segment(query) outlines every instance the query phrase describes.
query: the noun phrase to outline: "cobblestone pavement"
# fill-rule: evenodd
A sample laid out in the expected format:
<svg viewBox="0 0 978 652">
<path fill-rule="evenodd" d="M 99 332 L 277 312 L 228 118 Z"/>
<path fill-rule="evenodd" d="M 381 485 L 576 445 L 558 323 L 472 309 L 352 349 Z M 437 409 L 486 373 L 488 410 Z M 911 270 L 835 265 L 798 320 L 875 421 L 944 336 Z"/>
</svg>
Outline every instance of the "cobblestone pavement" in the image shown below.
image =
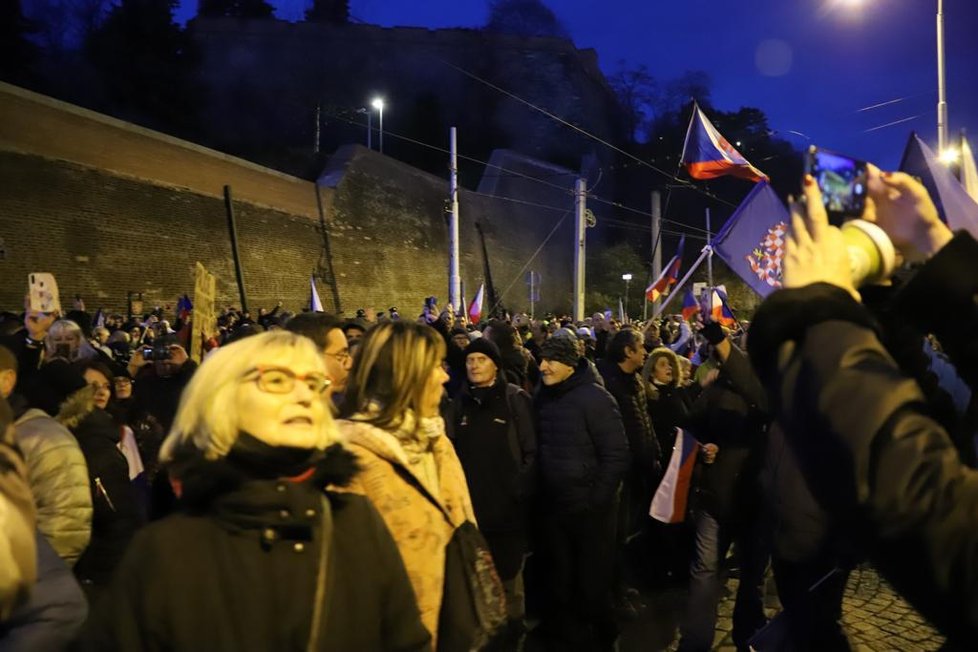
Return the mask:
<svg viewBox="0 0 978 652">
<path fill-rule="evenodd" d="M 843 605 L 843 624 L 856 652 L 924 652 L 940 650 L 945 640 L 870 567 L 864 566 L 853 571 L 848 582 Z M 621 622 L 620 652 L 648 652 L 677 649 L 678 626 L 686 601 L 686 588 L 676 588 L 643 595 L 646 606 L 634 619 Z M 732 616 L 737 579 L 729 579 L 726 596 L 719 605 L 714 650 L 722 652 L 735 652 L 732 637 Z M 771 580 L 764 608 L 771 618 L 781 610 Z M 545 648 L 537 637 L 531 633 L 524 652 L 541 652 Z"/>
<path fill-rule="evenodd" d="M 864 652 L 903 651 L 938 651 L 944 643 L 944 638 L 884 581 L 872 567 L 864 566 L 853 571 L 847 584 L 843 606 L 843 621 L 846 631 L 855 650 Z M 733 579 L 728 582 L 729 596 L 724 598 L 718 609 L 718 619 L 714 649 L 723 652 L 732 652 L 736 650 L 732 640 L 732 614 L 737 580 Z M 629 640 L 627 648 L 623 639 L 622 651 L 648 649 L 640 646 L 638 640 Z M 769 603 L 777 600 L 767 600 L 766 611 L 769 617 L 773 616 L 780 610 Z M 677 642 L 673 639 L 667 648 L 674 651 Z"/>
</svg>

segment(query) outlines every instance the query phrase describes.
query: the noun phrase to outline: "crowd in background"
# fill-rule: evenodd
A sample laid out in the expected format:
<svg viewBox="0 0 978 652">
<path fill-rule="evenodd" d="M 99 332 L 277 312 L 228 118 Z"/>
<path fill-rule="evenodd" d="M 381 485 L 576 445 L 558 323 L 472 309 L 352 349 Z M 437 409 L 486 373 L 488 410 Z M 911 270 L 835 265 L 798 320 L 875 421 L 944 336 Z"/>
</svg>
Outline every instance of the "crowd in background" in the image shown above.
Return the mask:
<svg viewBox="0 0 978 652">
<path fill-rule="evenodd" d="M 417 319 L 363 310 L 352 320 L 322 312 L 224 309 L 199 365 L 188 356 L 191 314 L 159 308 L 145 315 L 90 314 L 80 301 L 63 315 L 32 311 L 0 317 L 0 486 L 4 497 L 0 628 L 0 649 L 410 650 L 521 649 L 529 635 L 552 650 L 615 650 L 621 623 L 644 609 L 642 594 L 668 585 L 688 588 L 678 649 L 710 650 L 724 581 L 734 566 L 739 577 L 733 621 L 734 643 L 746 650 L 758 632 L 773 636 L 763 610 L 764 586 L 771 569 L 784 610 L 784 638 L 771 649 L 848 649 L 840 614 L 847 573 L 863 559 L 871 559 L 944 631 L 962 641 L 978 630 L 974 528 L 978 491 L 974 465 L 976 275 L 974 238 L 944 231 L 913 179 L 875 178 L 878 218 L 916 269 L 887 287 L 854 289 L 816 192 L 806 183 L 807 205 L 793 204 L 793 232 L 786 250 L 785 289 L 765 301 L 752 324 L 670 317 L 624 324 L 600 312 L 582 321 L 501 314 L 475 325 L 427 299 Z M 695 458 L 688 501 L 671 524 L 650 518 L 650 506 L 667 468 Z M 959 311 L 948 321 L 926 308 L 935 292 Z M 927 227 L 901 231 L 895 217 Z"/>
</svg>

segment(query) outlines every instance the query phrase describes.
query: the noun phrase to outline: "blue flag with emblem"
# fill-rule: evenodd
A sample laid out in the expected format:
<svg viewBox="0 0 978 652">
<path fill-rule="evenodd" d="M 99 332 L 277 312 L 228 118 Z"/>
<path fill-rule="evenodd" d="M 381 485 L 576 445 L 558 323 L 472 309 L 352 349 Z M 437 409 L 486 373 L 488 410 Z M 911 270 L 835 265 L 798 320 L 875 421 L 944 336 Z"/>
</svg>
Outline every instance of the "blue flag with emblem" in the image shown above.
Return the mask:
<svg viewBox="0 0 978 652">
<path fill-rule="evenodd" d="M 785 243 L 790 217 L 788 210 L 767 182 L 760 182 L 753 188 L 711 243 L 714 251 L 745 283 L 764 298 L 782 285 L 782 264 Z"/>
</svg>

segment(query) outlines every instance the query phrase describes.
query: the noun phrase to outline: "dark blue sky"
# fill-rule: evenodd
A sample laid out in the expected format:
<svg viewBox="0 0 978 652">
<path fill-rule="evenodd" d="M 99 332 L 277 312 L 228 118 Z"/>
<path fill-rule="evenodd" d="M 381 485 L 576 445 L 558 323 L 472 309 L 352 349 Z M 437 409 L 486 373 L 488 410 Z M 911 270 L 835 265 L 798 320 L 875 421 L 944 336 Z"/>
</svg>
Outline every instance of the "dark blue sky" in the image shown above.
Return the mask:
<svg viewBox="0 0 978 652">
<path fill-rule="evenodd" d="M 714 105 L 724 111 L 752 105 L 766 111 L 773 129 L 801 147 L 809 141 L 790 132 L 800 132 L 819 145 L 878 162 L 885 167 L 897 166 L 910 129 L 918 131 L 929 143 L 936 143 L 936 106 L 937 92 L 935 18 L 937 0 L 600 0 L 548 0 L 578 47 L 596 49 L 602 69 L 613 73 L 620 59 L 632 64 L 645 64 L 656 78 L 666 80 L 696 68 L 711 75 Z M 949 123 L 953 135 L 962 127 L 978 139 L 978 3 L 973 0 L 945 0 Z M 387 26 L 476 27 L 486 23 L 487 9 L 484 0 L 351 0 L 351 13 L 361 21 Z M 298 20 L 309 0 L 273 0 L 280 18 Z M 867 132 L 871 128 L 912 117 L 908 122 Z M 902 101 L 865 111 L 859 109 L 898 99 Z"/>
</svg>

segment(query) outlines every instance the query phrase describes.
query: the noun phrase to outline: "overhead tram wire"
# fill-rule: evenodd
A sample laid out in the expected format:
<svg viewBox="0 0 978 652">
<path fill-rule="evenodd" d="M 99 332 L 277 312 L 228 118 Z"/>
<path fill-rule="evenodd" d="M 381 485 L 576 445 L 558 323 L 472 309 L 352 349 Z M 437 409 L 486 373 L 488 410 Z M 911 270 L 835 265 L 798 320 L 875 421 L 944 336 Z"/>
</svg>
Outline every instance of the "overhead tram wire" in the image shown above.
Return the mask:
<svg viewBox="0 0 978 652">
<path fill-rule="evenodd" d="M 574 192 L 565 186 L 549 182 L 537 177 L 496 165 L 483 160 L 457 153 L 458 158 L 504 172 L 511 176 L 525 179 L 560 191 L 572 196 Z M 651 213 L 588 193 L 588 198 L 607 205 L 645 217 L 651 217 Z M 385 135 L 400 140 L 446 154 L 451 153 L 447 149 L 390 131 L 385 130 Z M 661 222 L 672 224 L 705 234 L 706 230 L 674 220 L 662 218 Z M 355 126 L 363 125 L 345 116 L 333 113 L 326 113 L 327 116 Z M 470 191 L 474 194 L 506 200 L 521 202 L 525 201 Z M 538 205 L 541 207 L 556 210 L 563 210 L 565 209 L 551 206 Z M 608 218 L 602 218 L 603 223 Z"/>
<path fill-rule="evenodd" d="M 541 107 L 466 70 L 444 59 L 436 56 L 437 60 L 461 73 L 466 76 L 515 100 L 565 126 L 631 159 L 661 175 L 695 191 L 715 201 L 735 208 L 736 205 L 698 187 L 690 182 L 673 175 L 650 163 L 603 139 Z"/>
</svg>

